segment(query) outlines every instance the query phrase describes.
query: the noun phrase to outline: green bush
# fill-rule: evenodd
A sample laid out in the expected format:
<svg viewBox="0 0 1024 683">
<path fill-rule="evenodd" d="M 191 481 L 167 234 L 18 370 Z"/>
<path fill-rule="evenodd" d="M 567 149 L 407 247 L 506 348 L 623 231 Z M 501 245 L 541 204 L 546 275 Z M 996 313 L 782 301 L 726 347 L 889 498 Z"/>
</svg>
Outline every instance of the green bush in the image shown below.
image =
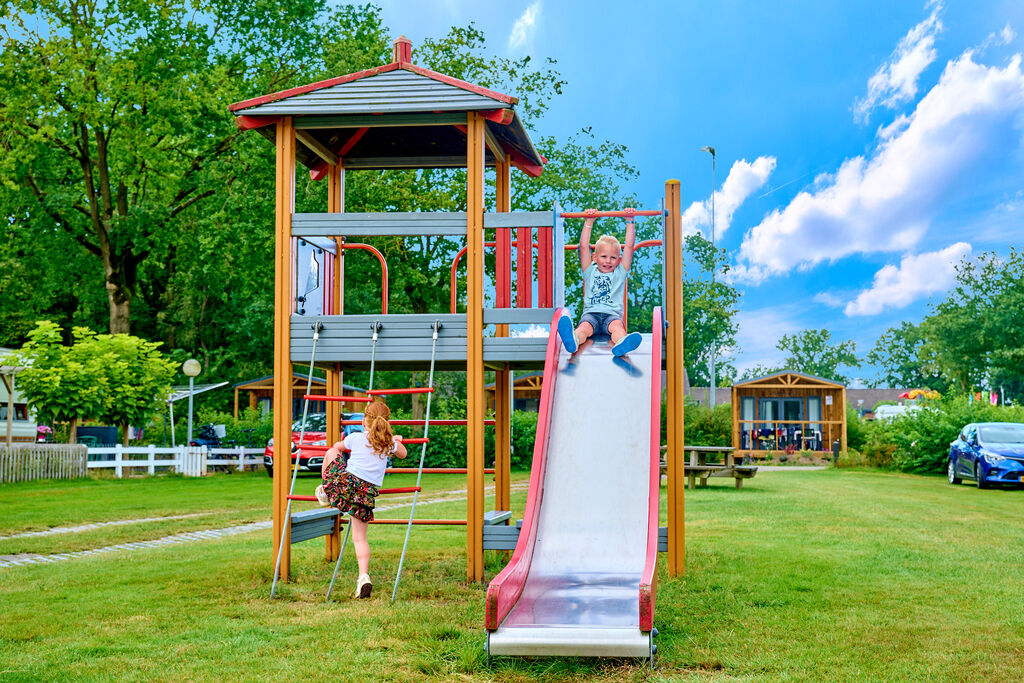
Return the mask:
<svg viewBox="0 0 1024 683">
<path fill-rule="evenodd" d="M 688 403 L 684 406 L 684 418 L 685 422 L 684 437 L 686 445 L 717 446 L 730 446 L 732 437 L 732 425 L 731 408 L 729 404 L 717 405 L 713 409 L 700 405 Z"/>
<path fill-rule="evenodd" d="M 862 450 L 868 436 L 868 429 L 866 421 L 861 419 L 856 409 L 847 406 L 847 445 L 848 449 Z"/>
<path fill-rule="evenodd" d="M 538 417 L 539 413 L 528 411 L 514 411 L 512 417 L 512 442 L 511 469 L 528 470 L 532 467 L 532 462 Z"/>
<path fill-rule="evenodd" d="M 940 473 L 945 471 L 950 443 L 955 440 L 964 425 L 974 422 L 1024 422 L 1024 407 L 1000 407 L 977 401 L 971 403 L 967 397 L 946 397 L 895 419 L 886 426 L 879 425 L 875 442 L 881 450 L 887 444 L 892 447 L 892 464 L 901 471 L 923 473 Z"/>
</svg>

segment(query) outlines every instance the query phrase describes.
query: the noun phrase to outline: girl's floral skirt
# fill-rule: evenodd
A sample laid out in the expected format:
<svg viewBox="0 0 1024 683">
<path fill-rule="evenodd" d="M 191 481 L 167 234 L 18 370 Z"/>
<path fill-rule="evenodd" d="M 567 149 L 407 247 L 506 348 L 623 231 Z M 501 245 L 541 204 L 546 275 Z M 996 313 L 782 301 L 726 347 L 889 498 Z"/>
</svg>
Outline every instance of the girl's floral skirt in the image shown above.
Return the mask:
<svg viewBox="0 0 1024 683">
<path fill-rule="evenodd" d="M 324 475 L 324 481 L 323 488 L 332 506 L 336 507 L 344 514 L 348 514 L 367 523 L 374 519 L 373 511 L 378 493 L 378 487 L 346 471 L 341 458 L 336 458 L 328 467 Z"/>
</svg>

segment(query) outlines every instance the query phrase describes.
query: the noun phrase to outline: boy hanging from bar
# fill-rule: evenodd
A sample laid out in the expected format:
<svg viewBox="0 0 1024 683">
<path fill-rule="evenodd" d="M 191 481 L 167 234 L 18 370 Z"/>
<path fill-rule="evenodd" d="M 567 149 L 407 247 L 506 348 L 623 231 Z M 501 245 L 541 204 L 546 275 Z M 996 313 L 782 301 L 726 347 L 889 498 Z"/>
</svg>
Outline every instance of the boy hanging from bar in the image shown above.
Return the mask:
<svg viewBox="0 0 1024 683">
<path fill-rule="evenodd" d="M 635 237 L 634 208 L 626 208 L 626 242 L 623 248 L 615 237 L 605 234 L 598 239 L 592 253 L 590 242 L 592 227 L 599 213 L 594 209 L 587 209 L 578 247 L 578 254 L 584 282 L 584 310 L 578 326 L 574 329 L 571 317 L 565 312 L 558 322 L 557 330 L 564 346 L 569 353 L 575 353 L 581 344 L 593 335 L 606 334 L 611 336 L 612 351 L 615 356 L 622 356 L 636 349 L 642 340 L 638 332 L 627 333 L 622 317 L 625 287 L 634 251 Z"/>
</svg>

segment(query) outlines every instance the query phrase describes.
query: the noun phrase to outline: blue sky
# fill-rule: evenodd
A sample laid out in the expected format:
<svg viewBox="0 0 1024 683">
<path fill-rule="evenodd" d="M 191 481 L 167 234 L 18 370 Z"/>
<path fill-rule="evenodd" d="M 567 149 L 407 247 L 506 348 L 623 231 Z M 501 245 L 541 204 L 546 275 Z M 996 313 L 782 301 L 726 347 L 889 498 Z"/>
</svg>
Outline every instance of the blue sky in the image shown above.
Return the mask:
<svg viewBox="0 0 1024 683">
<path fill-rule="evenodd" d="M 1024 237 L 1024 69 L 1021 64 L 1024 2 L 907 2 L 599 2 L 532 0 L 483 3 L 460 0 L 380 0 L 386 25 L 412 39 L 414 51 L 423 38 L 440 36 L 451 26 L 476 22 L 496 55 L 553 57 L 568 85 L 534 129 L 564 139 L 588 125 L 597 137 L 625 144 L 642 177 L 631 189 L 650 207 L 656 206 L 667 178 L 681 179 L 685 230 L 710 230 L 711 159 L 699 149 L 707 144 L 717 149 L 716 237 L 731 257 L 733 283 L 742 290 L 737 368 L 778 363 L 783 355 L 774 348 L 779 336 L 808 328 L 828 328 L 836 339 L 854 339 L 862 356 L 884 330 L 904 320 L 918 322 L 953 283 L 953 265 L 965 255 L 1005 251 Z M 870 378 L 874 370 L 866 367 L 851 373 Z"/>
</svg>

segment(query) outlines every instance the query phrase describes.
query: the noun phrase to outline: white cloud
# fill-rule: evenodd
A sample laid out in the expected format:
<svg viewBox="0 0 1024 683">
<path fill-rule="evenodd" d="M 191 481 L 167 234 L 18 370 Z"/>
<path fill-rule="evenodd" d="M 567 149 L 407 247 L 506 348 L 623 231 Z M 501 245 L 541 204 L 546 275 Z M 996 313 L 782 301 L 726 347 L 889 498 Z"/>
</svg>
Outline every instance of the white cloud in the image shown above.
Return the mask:
<svg viewBox="0 0 1024 683">
<path fill-rule="evenodd" d="M 949 289 L 955 281 L 957 264 L 971 252 L 971 244 L 959 242 L 941 250 L 903 257 L 899 266 L 887 265 L 876 273 L 871 287 L 863 291 L 852 301 L 847 304 L 844 311 L 847 316 L 877 315 L 887 308 L 899 309 L 922 297 Z"/>
<path fill-rule="evenodd" d="M 730 226 L 734 213 L 751 194 L 763 186 L 776 166 L 776 158 L 768 156 L 760 156 L 752 164 L 743 159 L 735 161 L 721 189 L 714 192 L 715 210 L 715 237 L 720 238 Z M 708 235 L 711 222 L 711 198 L 693 203 L 684 211 L 681 219 L 683 234 L 687 235 L 702 232 Z"/>
<path fill-rule="evenodd" d="M 782 336 L 795 333 L 805 327 L 794 320 L 798 312 L 793 305 L 781 305 L 750 311 L 740 311 L 735 315 L 738 328 L 736 338 L 738 350 L 742 351 L 742 358 L 734 364 L 740 376 L 745 370 L 758 366 L 781 366 L 786 354 L 775 347 Z"/>
<path fill-rule="evenodd" d="M 1024 75 L 1021 71 L 1021 55 L 1016 55 L 1002 68 L 976 64 L 970 50 L 947 65 L 937 85 L 921 99 L 903 130 L 880 142 L 872 156 L 847 159 L 835 174 L 829 175 L 810 190 L 799 193 L 787 206 L 768 215 L 745 235 L 732 274 L 737 282 L 759 282 L 771 275 L 806 269 L 823 261 L 833 261 L 855 253 L 909 251 L 922 239 L 932 219 L 946 209 L 949 194 L 970 175 L 980 161 L 1015 153 L 1007 145 L 1008 139 L 1020 144 L 1020 128 L 1024 115 Z"/>
<path fill-rule="evenodd" d="M 845 303 L 842 298 L 835 294 L 830 292 L 820 292 L 813 297 L 813 301 L 817 302 L 829 307 L 835 308 L 842 307 Z"/>
<path fill-rule="evenodd" d="M 511 337 L 530 337 L 532 338 L 541 337 L 545 338 L 549 336 L 549 327 L 534 324 L 524 329 L 513 329 L 509 332 Z"/>
<path fill-rule="evenodd" d="M 531 44 L 537 28 L 536 24 L 541 10 L 541 2 L 538 0 L 531 4 L 515 22 L 510 33 L 508 40 L 508 44 L 511 49 L 517 49 Z"/>
<path fill-rule="evenodd" d="M 936 34 L 944 28 L 938 17 L 943 7 L 937 3 L 929 17 L 911 29 L 901 40 L 887 62 L 880 67 L 868 82 L 868 91 L 865 97 L 856 101 L 854 107 L 855 120 L 862 123 L 867 122 L 871 112 L 880 105 L 893 108 L 912 99 L 917 94 L 917 82 L 920 75 L 936 58 L 934 46 Z"/>
</svg>

